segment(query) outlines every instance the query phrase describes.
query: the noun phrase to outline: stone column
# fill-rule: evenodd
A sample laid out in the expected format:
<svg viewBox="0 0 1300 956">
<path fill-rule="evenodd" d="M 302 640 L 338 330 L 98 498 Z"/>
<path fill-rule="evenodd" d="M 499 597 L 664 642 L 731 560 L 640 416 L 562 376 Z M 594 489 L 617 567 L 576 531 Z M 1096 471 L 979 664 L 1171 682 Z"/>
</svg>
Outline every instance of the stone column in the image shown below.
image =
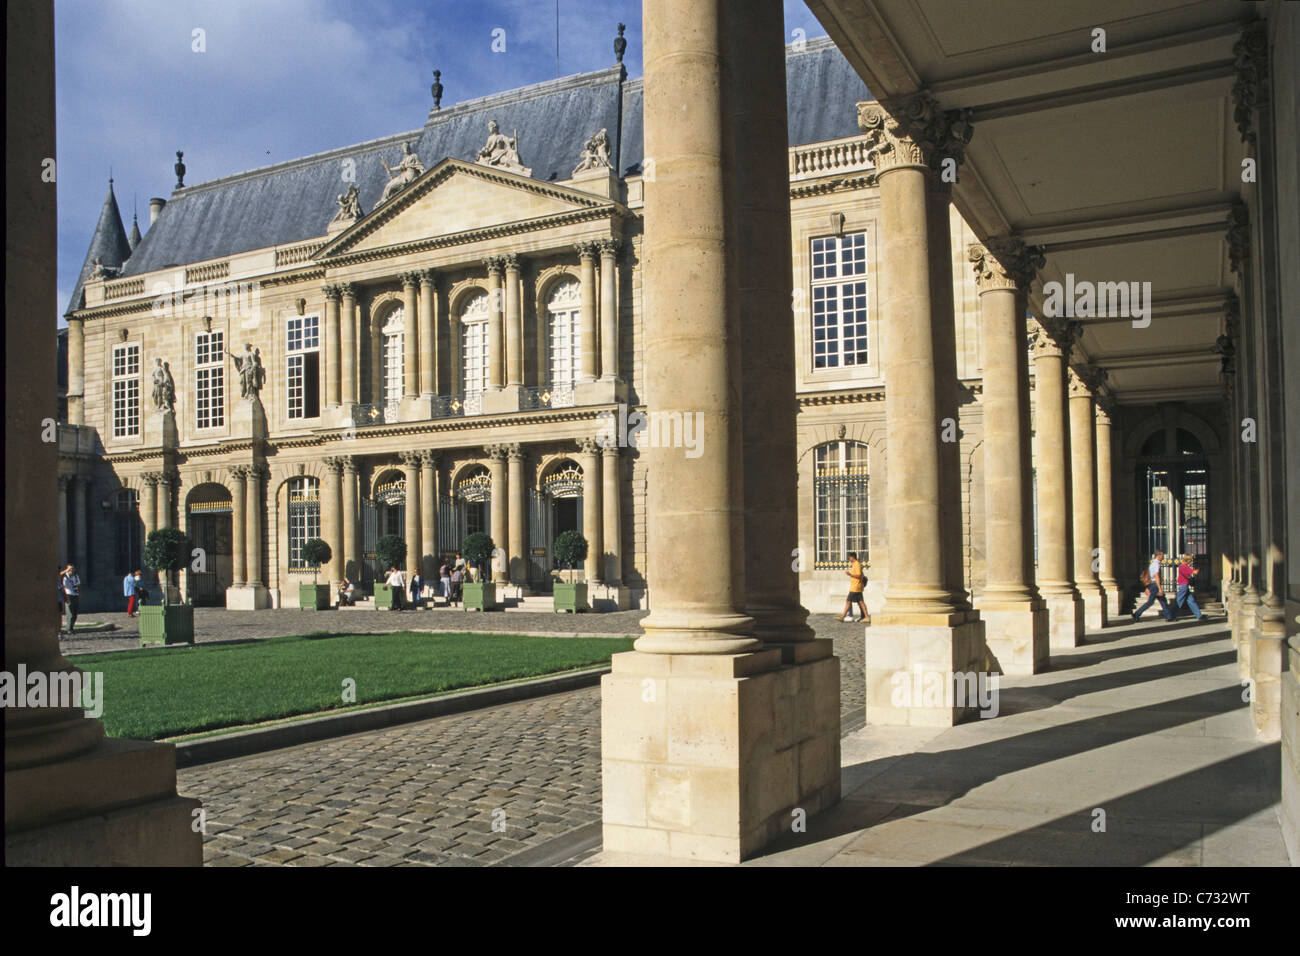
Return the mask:
<svg viewBox="0 0 1300 956">
<path fill-rule="evenodd" d="M 174 527 L 173 508 L 173 489 L 172 485 L 174 478 L 173 474 L 164 471 L 159 473 L 158 488 L 156 526 L 160 528 L 167 527 Z"/>
<path fill-rule="evenodd" d="M 579 462 L 583 471 L 583 523 L 582 533 L 588 544 L 588 556 L 584 564 L 585 579 L 589 585 L 595 586 L 604 584 L 602 527 L 603 513 L 601 502 L 601 447 L 594 438 L 580 441 Z"/>
<path fill-rule="evenodd" d="M 601 380 L 612 381 L 618 379 L 619 328 L 617 290 L 617 256 L 620 243 L 614 239 L 603 239 L 598 241 L 600 260 L 600 374 Z"/>
<path fill-rule="evenodd" d="M 1038 587 L 1049 608 L 1049 644 L 1051 648 L 1069 648 L 1082 645 L 1085 624 L 1083 600 L 1074 584 L 1070 457 L 1070 426 L 1065 397 L 1066 358 L 1078 333 L 1077 324 L 1059 326 L 1053 336 L 1044 325 L 1035 323 L 1032 336 L 1035 371 L 1034 400 L 1036 404 L 1035 424 L 1037 435 Z"/>
<path fill-rule="evenodd" d="M 504 265 L 504 283 L 506 382 L 507 386 L 517 387 L 523 385 L 523 347 L 520 290 L 520 269 L 518 255 L 508 254 L 501 257 Z"/>
<path fill-rule="evenodd" d="M 489 363 L 487 388 L 497 390 L 503 387 L 503 354 L 504 324 L 503 313 L 504 301 L 503 278 L 504 261 L 502 257 L 494 256 L 485 260 L 488 272 L 490 316 L 488 334 Z"/>
<path fill-rule="evenodd" d="M 953 706 L 927 707 L 918 692 L 898 706 L 895 675 L 900 671 L 945 674 L 982 673 L 985 665 L 984 625 L 951 585 L 945 551 L 961 547 L 957 523 L 941 503 L 941 434 L 953 413 L 955 365 L 935 350 L 946 348 L 947 336 L 936 330 L 936 323 L 953 324 L 952 309 L 941 297 L 936 309 L 930 233 L 938 217 L 928 214 L 929 161 L 959 153 L 970 132 L 960 111 L 941 112 L 924 94 L 884 107 L 870 102 L 859 105 L 859 126 L 868 134 L 868 150 L 879 176 L 881 202 L 880 225 L 885 242 L 882 267 L 883 364 L 887 395 L 886 424 L 889 451 L 886 490 L 890 563 L 885 608 L 875 616 L 867 651 L 867 720 L 876 723 L 946 726 L 975 714 L 975 701 L 953 697 Z"/>
<path fill-rule="evenodd" d="M 1093 392 L 1104 379 L 1104 372 L 1092 366 L 1070 368 L 1069 387 L 1069 404 L 1071 447 L 1071 468 L 1075 583 L 1084 601 L 1086 626 L 1095 629 L 1103 628 L 1107 623 L 1104 597 L 1097 571 L 1097 518 L 1095 434 L 1095 410 Z"/>
<path fill-rule="evenodd" d="M 1100 584 L 1104 594 L 1105 618 L 1109 621 L 1118 621 L 1121 616 L 1122 590 L 1114 574 L 1114 528 L 1112 440 L 1111 403 L 1098 401 L 1096 409 L 1096 449 L 1097 471 L 1096 477 L 1098 542 L 1100 568 L 1099 573 Z"/>
<path fill-rule="evenodd" d="M 424 551 L 423 540 L 423 521 L 421 512 L 420 471 L 423 455 L 420 451 L 404 451 L 400 456 L 403 466 L 405 478 L 405 526 L 407 550 L 406 568 L 413 570 L 421 566 Z"/>
<path fill-rule="evenodd" d="M 140 510 L 144 533 L 144 540 L 147 544 L 149 534 L 158 528 L 157 521 L 157 488 L 159 476 L 155 471 L 141 475 L 144 482 L 144 493 L 142 505 Z"/>
<path fill-rule="evenodd" d="M 79 574 L 84 581 L 87 575 L 88 544 L 87 525 L 89 514 L 87 499 L 88 479 L 82 476 L 73 476 L 71 486 L 73 529 L 72 563 L 76 565 Z"/>
<path fill-rule="evenodd" d="M 404 322 L 403 351 L 404 376 L 403 399 L 417 398 L 420 388 L 418 315 L 419 309 L 419 272 L 409 272 L 402 275 L 404 300 L 403 313 Z"/>
<path fill-rule="evenodd" d="M 524 475 L 525 453 L 518 443 L 507 445 L 509 504 L 507 560 L 508 577 L 511 582 L 522 587 L 527 584 L 526 495 L 527 490 Z"/>
<path fill-rule="evenodd" d="M 370 380 L 370 392 L 369 403 L 382 408 L 385 403 L 383 391 L 383 367 L 384 361 L 382 327 L 376 320 L 373 309 L 368 306 L 365 310 L 369 324 Z"/>
<path fill-rule="evenodd" d="M 81 426 L 85 424 L 85 401 L 84 397 L 85 385 L 84 362 L 84 321 L 77 317 L 68 317 L 68 374 L 67 407 L 68 422 L 72 425 Z"/>
<path fill-rule="evenodd" d="M 459 318 L 451 310 L 451 304 L 449 299 L 448 304 L 447 324 L 448 330 L 448 366 L 449 378 L 447 384 L 447 392 L 450 396 L 464 393 L 462 347 L 461 335 L 463 326 Z"/>
<path fill-rule="evenodd" d="M 232 587 L 244 587 L 247 582 L 246 535 L 246 466 L 236 465 L 228 467 L 228 472 L 231 478 L 232 506 L 231 524 L 232 530 Z"/>
<path fill-rule="evenodd" d="M 324 569 L 332 591 L 344 574 L 345 554 L 344 546 L 343 461 L 340 457 L 332 456 L 324 459 L 326 478 L 322 503 L 322 536 L 330 546 L 332 557 Z"/>
<path fill-rule="evenodd" d="M 1045 259 L 1041 250 L 1011 238 L 969 247 L 968 256 L 974 265 L 980 301 L 983 390 L 986 584 L 979 603 L 993 665 L 1004 674 L 1033 674 L 1045 668 L 1049 651 L 1049 614 L 1036 586 L 1033 566 L 1029 561 L 1033 524 L 1029 446 L 1031 442 L 1028 411 L 1025 294 Z"/>
<path fill-rule="evenodd" d="M 490 533 L 495 549 L 503 552 L 508 546 L 508 520 L 509 514 L 506 457 L 508 453 L 508 445 L 493 445 L 487 447 L 486 451 L 489 457 L 489 467 L 491 488 Z M 508 582 L 505 563 L 494 558 L 492 564 L 492 581 L 497 584 L 504 584 Z"/>
<path fill-rule="evenodd" d="M 343 467 L 342 478 L 342 575 L 355 584 L 359 584 L 361 565 L 361 556 L 358 549 L 357 467 L 355 456 L 348 455 L 341 458 Z"/>
<path fill-rule="evenodd" d="M 262 546 L 263 542 L 262 519 L 265 510 L 261 490 L 261 481 L 264 470 L 261 466 L 251 465 L 245 470 L 246 488 L 246 537 L 245 548 L 246 552 L 247 582 L 251 587 L 260 588 L 265 586 L 262 564 Z"/>
<path fill-rule="evenodd" d="M 422 398 L 431 398 L 436 392 L 435 378 L 436 354 L 435 317 L 434 313 L 435 305 L 434 273 L 429 269 L 419 272 L 419 392 Z"/>
<path fill-rule="evenodd" d="M 603 515 L 602 535 L 605 552 L 604 579 L 609 587 L 621 586 L 621 474 L 619 445 L 610 443 L 603 445 L 601 451 L 603 459 L 602 465 L 603 488 L 602 493 Z"/>
<path fill-rule="evenodd" d="M 52 4 L 15 0 L 6 6 L 7 39 L 6 76 L 8 88 L 24 92 L 7 103 L 6 163 L 10 173 L 6 195 L 6 351 L 10 357 L 5 376 L 6 451 L 5 460 L 5 576 L 10 600 L 4 602 L 4 670 L 70 688 L 80 675 L 59 651 L 55 603 L 48 591 L 57 543 L 49 534 L 57 495 L 58 444 L 39 441 L 42 424 L 56 404 L 56 341 L 43 321 L 17 321 L 16 316 L 56 316 L 57 211 L 54 188 L 37 177 L 16 172 L 40 170 L 43 159 L 55 156 L 54 19 Z M 175 747 L 153 742 L 105 738 L 102 723 L 77 706 L 52 706 L 4 707 L 4 855 L 7 866 L 199 866 L 202 862 L 202 835 L 191 827 L 201 804 L 176 795 Z"/>
<path fill-rule="evenodd" d="M 420 506 L 421 523 L 422 553 L 421 571 L 426 580 L 436 580 L 438 547 L 436 495 L 436 471 L 439 461 L 439 454 L 433 450 L 426 450 L 421 453 Z"/>
<path fill-rule="evenodd" d="M 340 402 L 344 404 L 355 404 L 359 402 L 359 392 L 358 388 L 360 359 L 357 343 L 356 298 L 356 287 L 351 283 L 343 283 L 337 286 L 341 294 L 340 317 L 340 330 L 341 356 L 340 360 L 341 380 L 341 389 Z"/>
<path fill-rule="evenodd" d="M 56 519 L 57 525 L 57 545 L 58 563 L 61 568 L 66 566 L 70 550 L 67 519 L 68 486 L 72 478 L 61 474 L 58 478 L 58 490 Z"/>
<path fill-rule="evenodd" d="M 596 303 L 597 292 L 596 285 L 595 263 L 599 245 L 594 242 L 583 242 L 576 245 L 580 260 L 581 292 L 581 348 L 579 382 L 593 382 L 596 377 L 597 346 Z"/>
<path fill-rule="evenodd" d="M 339 311 L 341 291 L 337 285 L 331 284 L 322 287 L 325 298 L 325 366 L 323 370 L 324 386 L 324 407 L 332 407 L 338 405 L 341 388 L 340 366 L 341 362 L 340 321 Z"/>
</svg>

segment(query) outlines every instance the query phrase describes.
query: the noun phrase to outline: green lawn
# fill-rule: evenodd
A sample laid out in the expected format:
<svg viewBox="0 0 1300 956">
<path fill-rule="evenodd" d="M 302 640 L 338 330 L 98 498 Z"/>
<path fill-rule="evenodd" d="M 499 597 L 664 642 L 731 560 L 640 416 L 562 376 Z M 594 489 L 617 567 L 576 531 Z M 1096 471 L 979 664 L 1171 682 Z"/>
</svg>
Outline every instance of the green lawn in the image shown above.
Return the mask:
<svg viewBox="0 0 1300 956">
<path fill-rule="evenodd" d="M 377 702 L 431 695 L 456 689 L 533 677 L 607 663 L 613 653 L 632 649 L 633 638 L 547 638 L 492 634 L 421 634 L 402 632 L 390 634 L 294 636 L 237 644 L 148 649 L 72 656 L 70 660 L 84 671 L 103 671 L 104 725 L 110 736 L 144 739 L 158 739 Z M 344 700 L 344 680 L 355 680 L 355 702 Z"/>
</svg>

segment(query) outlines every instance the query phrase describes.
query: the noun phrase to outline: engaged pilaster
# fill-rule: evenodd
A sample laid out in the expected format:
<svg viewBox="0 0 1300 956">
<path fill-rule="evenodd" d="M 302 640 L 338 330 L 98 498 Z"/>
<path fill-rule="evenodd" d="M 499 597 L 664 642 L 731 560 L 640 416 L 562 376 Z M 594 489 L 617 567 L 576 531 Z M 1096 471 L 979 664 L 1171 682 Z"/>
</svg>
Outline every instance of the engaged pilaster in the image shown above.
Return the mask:
<svg viewBox="0 0 1300 956">
<path fill-rule="evenodd" d="M 354 405 L 359 402 L 358 382 L 360 358 L 357 347 L 356 287 L 351 283 L 342 283 L 337 286 L 340 292 L 340 358 L 341 388 L 340 403 L 347 405 Z"/>
<path fill-rule="evenodd" d="M 328 408 L 339 404 L 341 374 L 340 309 L 341 290 L 338 285 L 328 284 L 322 288 L 325 299 L 325 334 L 324 405 Z"/>
<path fill-rule="evenodd" d="M 579 382 L 587 383 L 596 380 L 597 343 L 596 306 L 597 296 L 595 264 L 599 249 L 598 242 L 582 242 L 575 245 L 580 259 L 581 293 L 580 316 L 581 321 Z"/>
</svg>

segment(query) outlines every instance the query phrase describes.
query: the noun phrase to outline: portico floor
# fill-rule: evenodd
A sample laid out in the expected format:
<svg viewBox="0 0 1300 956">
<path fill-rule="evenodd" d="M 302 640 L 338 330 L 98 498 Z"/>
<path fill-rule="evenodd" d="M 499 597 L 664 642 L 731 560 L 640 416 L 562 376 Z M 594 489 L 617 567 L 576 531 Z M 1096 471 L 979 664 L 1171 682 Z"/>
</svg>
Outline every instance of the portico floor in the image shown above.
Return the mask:
<svg viewBox="0 0 1300 956">
<path fill-rule="evenodd" d="M 1054 654 L 1050 672 L 1001 681 L 998 716 L 944 729 L 864 727 L 845 736 L 842 743 L 843 802 L 746 865 L 813 866 L 933 865 L 1289 866 L 1278 818 L 1280 745 L 1256 739 L 1228 631 L 1221 617 L 1204 623 L 1145 621 L 1088 633 L 1086 646 Z M 601 854 L 586 861 L 587 865 L 645 862 Z"/>
</svg>

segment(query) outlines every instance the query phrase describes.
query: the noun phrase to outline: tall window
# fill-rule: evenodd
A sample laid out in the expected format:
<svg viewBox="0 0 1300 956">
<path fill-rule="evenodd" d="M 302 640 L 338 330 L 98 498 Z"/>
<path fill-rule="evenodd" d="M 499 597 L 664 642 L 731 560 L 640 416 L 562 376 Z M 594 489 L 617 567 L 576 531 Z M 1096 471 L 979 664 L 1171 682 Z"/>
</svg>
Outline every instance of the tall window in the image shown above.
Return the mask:
<svg viewBox="0 0 1300 956">
<path fill-rule="evenodd" d="M 847 552 L 854 551 L 865 566 L 869 556 L 868 449 L 866 445 L 855 442 L 833 442 L 816 447 L 814 476 L 816 550 L 814 568 L 844 568 L 848 566 Z"/>
<path fill-rule="evenodd" d="M 113 438 L 131 437 L 140 435 L 140 346 L 136 344 L 114 346 L 112 356 L 112 376 Z"/>
<path fill-rule="evenodd" d="M 487 292 L 479 292 L 468 299 L 461 310 L 462 350 L 464 392 L 467 397 L 481 393 L 487 387 L 489 363 L 491 359 L 488 336 L 489 301 Z"/>
<path fill-rule="evenodd" d="M 293 419 L 314 418 L 319 416 L 320 368 L 319 316 L 295 316 L 288 319 L 287 332 L 287 374 L 288 418 Z"/>
<path fill-rule="evenodd" d="M 868 364 L 868 308 L 866 248 L 866 233 L 854 233 L 846 235 L 816 238 L 811 241 L 812 271 L 812 324 L 814 369 L 827 369 Z"/>
<path fill-rule="evenodd" d="M 305 570 L 311 567 L 305 563 L 302 553 L 303 544 L 308 540 L 320 536 L 320 501 L 318 480 L 312 477 L 298 477 L 290 480 L 288 487 L 288 535 L 289 569 L 294 570 Z"/>
<path fill-rule="evenodd" d="M 384 402 L 387 407 L 394 410 L 402 397 L 404 386 L 404 307 L 397 306 L 389 314 L 382 328 L 384 361 L 382 369 Z"/>
<path fill-rule="evenodd" d="M 553 389 L 572 387 L 578 376 L 581 351 L 581 324 L 580 320 L 581 286 L 577 280 L 570 279 L 556 283 L 547 302 L 549 336 L 548 341 L 550 384 Z"/>
<path fill-rule="evenodd" d="M 224 336 L 222 331 L 201 333 L 197 336 L 195 357 L 196 373 L 196 388 L 195 401 L 196 427 L 201 429 L 224 426 L 224 369 Z"/>
<path fill-rule="evenodd" d="M 114 503 L 117 551 L 117 568 L 120 574 L 126 574 L 142 567 L 142 527 L 138 511 L 138 500 L 136 491 L 129 489 L 122 489 L 117 492 Z"/>
</svg>

